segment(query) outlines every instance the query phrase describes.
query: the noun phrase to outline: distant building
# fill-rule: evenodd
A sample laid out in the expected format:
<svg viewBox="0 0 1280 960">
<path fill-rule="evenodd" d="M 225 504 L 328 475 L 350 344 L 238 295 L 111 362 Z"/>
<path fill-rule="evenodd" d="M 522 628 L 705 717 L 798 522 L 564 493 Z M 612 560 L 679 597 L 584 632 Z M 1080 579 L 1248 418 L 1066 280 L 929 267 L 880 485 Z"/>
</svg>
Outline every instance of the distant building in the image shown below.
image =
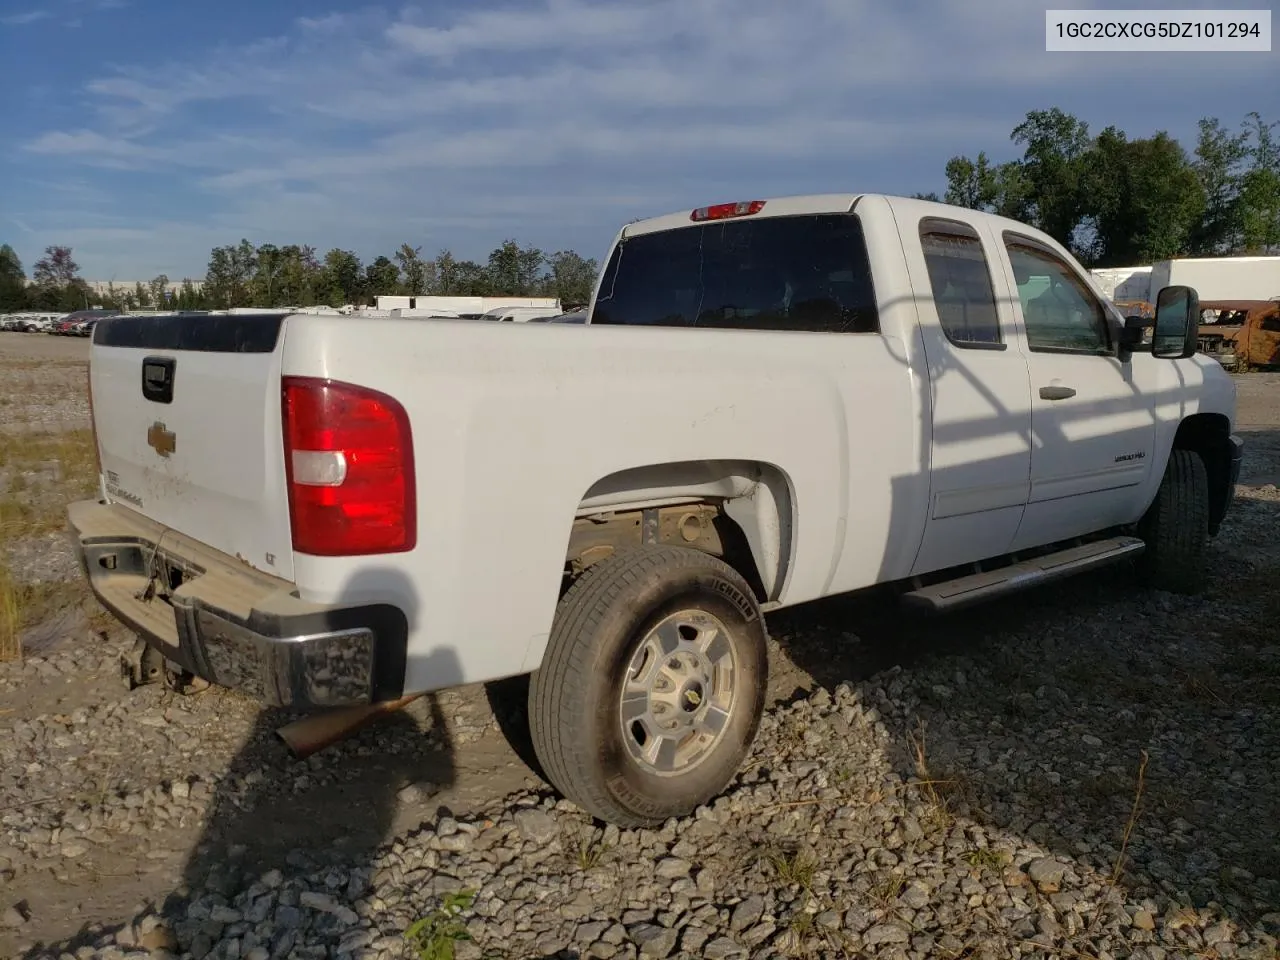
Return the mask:
<svg viewBox="0 0 1280 960">
<path fill-rule="evenodd" d="M 113 288 L 116 294 L 132 293 L 139 283 L 149 292 L 151 281 L 147 280 L 114 280 L 110 281 L 98 280 L 86 280 L 85 282 L 92 292 L 99 295 L 109 295 Z M 187 280 L 169 281 L 165 289 L 175 295 L 181 291 Z M 192 287 L 197 291 L 202 289 L 205 281 L 193 279 L 189 281 Z"/>
</svg>

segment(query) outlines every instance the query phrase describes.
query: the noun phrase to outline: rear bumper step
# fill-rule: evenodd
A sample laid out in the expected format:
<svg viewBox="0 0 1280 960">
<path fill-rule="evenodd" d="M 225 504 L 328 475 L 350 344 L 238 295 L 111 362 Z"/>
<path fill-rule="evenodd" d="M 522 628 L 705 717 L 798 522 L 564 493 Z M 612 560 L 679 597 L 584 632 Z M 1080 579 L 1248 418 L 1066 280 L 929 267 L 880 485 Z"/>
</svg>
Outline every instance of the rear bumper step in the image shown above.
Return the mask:
<svg viewBox="0 0 1280 960">
<path fill-rule="evenodd" d="M 68 528 L 81 569 L 99 602 L 171 661 L 213 683 L 238 690 L 265 704 L 298 708 L 346 706 L 397 699 L 402 693 L 408 624 L 401 610 L 386 604 L 319 605 L 299 599 L 292 584 L 261 572 L 117 504 L 83 501 L 68 506 Z"/>
<path fill-rule="evenodd" d="M 1145 547 L 1144 541 L 1133 537 L 1119 536 L 1108 539 L 1073 547 L 990 571 L 972 574 L 910 591 L 902 595 L 902 602 L 909 607 L 935 612 L 949 611 L 1113 563 L 1142 552 Z"/>
</svg>

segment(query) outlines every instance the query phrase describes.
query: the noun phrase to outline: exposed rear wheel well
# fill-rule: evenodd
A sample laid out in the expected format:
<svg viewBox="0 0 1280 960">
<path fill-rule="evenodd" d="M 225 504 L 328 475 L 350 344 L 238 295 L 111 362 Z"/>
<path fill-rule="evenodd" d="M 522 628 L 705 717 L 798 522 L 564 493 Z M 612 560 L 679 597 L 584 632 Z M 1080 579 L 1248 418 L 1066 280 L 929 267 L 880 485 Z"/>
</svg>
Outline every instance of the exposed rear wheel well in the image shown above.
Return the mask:
<svg viewBox="0 0 1280 960">
<path fill-rule="evenodd" d="M 722 559 L 745 579 L 760 603 L 766 602 L 769 597 L 746 535 L 738 523 L 726 514 L 722 503 L 702 501 L 642 509 L 625 509 L 579 518 L 574 522 L 567 554 L 562 592 L 587 568 L 623 549 L 649 544 L 689 547 Z"/>
<path fill-rule="evenodd" d="M 789 566 L 792 523 L 790 484 L 780 471 L 770 465 L 744 461 L 703 461 L 694 463 L 672 463 L 632 469 L 602 479 L 586 493 L 571 529 L 565 563 L 564 590 L 586 568 L 621 549 L 646 544 L 667 544 L 697 549 L 724 560 L 747 581 L 760 604 L 778 598 Z"/>
<path fill-rule="evenodd" d="M 1208 525 L 1210 535 L 1216 534 L 1229 506 L 1231 465 L 1230 424 L 1225 415 L 1210 413 L 1199 413 L 1186 418 L 1179 426 L 1173 444 L 1173 448 L 1193 451 L 1199 455 L 1204 463 L 1208 479 L 1209 505 Z"/>
</svg>

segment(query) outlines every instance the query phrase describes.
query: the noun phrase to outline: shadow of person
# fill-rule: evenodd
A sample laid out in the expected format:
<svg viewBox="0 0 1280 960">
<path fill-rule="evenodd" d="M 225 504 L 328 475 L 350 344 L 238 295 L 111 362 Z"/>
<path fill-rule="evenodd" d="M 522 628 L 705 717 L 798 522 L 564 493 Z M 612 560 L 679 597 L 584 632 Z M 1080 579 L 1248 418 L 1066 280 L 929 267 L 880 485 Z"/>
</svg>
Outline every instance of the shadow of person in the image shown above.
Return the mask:
<svg viewBox="0 0 1280 960">
<path fill-rule="evenodd" d="M 27 957 L 51 957 L 109 943 L 195 957 L 271 958 L 325 952 L 352 936 L 378 937 L 401 930 L 369 930 L 356 919 L 371 888 L 380 848 L 396 830 L 408 830 L 438 813 L 430 797 L 454 784 L 456 769 L 452 737 L 437 696 L 428 694 L 393 712 L 379 714 L 348 736 L 306 756 L 295 756 L 278 733 L 281 726 L 310 714 L 294 709 L 262 707 L 236 754 L 214 781 L 170 785 L 204 802 L 200 836 L 191 847 L 173 890 L 153 900 L 154 908 L 117 926 L 84 930 L 63 943 L 36 945 Z M 384 603 L 401 611 L 410 638 L 417 620 L 417 593 L 400 572 L 373 568 L 348 581 L 334 599 L 337 604 Z M 415 660 L 400 653 L 389 660 L 403 664 L 403 673 L 451 687 L 459 681 L 462 666 L 453 648 L 438 648 Z"/>
<path fill-rule="evenodd" d="M 259 947 L 273 956 L 286 956 L 301 939 L 339 942 L 350 931 L 352 909 L 369 888 L 379 847 L 393 833 L 399 807 L 414 808 L 437 791 L 453 785 L 456 767 L 450 735 L 437 698 L 431 693 L 401 710 L 377 716 L 351 736 L 301 759 L 293 758 L 275 731 L 299 714 L 281 709 L 262 709 L 246 742 L 219 782 L 202 835 L 185 865 L 182 885 L 162 910 L 179 949 L 201 960 L 215 944 L 235 940 L 240 957 Z M 407 676 L 426 677 L 435 688 L 453 686 L 461 680 L 461 663 L 452 648 L 440 648 L 410 662 L 405 645 L 418 626 L 418 592 L 401 571 L 378 567 L 363 570 L 345 583 L 333 600 L 338 605 L 384 604 L 403 614 L 405 637 L 379 636 L 383 649 L 374 654 L 380 682 L 398 692 Z M 300 878 L 320 898 L 291 904 L 271 888 L 290 878 Z"/>
</svg>

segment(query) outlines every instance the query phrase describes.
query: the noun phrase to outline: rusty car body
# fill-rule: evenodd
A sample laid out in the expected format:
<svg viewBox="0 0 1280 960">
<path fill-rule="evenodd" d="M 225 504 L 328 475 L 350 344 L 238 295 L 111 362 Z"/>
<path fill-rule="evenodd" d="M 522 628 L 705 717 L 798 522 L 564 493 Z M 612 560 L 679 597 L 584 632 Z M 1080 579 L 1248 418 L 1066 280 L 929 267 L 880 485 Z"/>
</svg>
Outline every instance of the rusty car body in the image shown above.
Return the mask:
<svg viewBox="0 0 1280 960">
<path fill-rule="evenodd" d="M 1198 337 L 1201 351 L 1215 358 L 1227 369 L 1241 371 L 1280 364 L 1280 300 L 1223 300 L 1219 301 L 1200 301 L 1201 321 Z"/>
</svg>

